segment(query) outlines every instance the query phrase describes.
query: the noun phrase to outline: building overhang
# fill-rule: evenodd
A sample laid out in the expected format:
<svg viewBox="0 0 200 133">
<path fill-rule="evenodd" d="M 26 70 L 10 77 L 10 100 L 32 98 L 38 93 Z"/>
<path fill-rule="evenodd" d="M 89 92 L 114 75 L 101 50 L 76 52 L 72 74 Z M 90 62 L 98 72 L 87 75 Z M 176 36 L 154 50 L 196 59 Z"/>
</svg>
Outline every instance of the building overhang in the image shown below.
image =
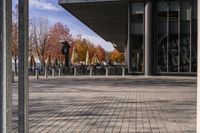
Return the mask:
<svg viewBox="0 0 200 133">
<path fill-rule="evenodd" d="M 127 2 L 123 2 L 120 0 L 59 0 L 59 4 L 85 24 L 105 40 L 117 45 L 117 49 L 124 51 L 124 46 L 127 42 L 128 26 L 128 6 Z"/>
</svg>

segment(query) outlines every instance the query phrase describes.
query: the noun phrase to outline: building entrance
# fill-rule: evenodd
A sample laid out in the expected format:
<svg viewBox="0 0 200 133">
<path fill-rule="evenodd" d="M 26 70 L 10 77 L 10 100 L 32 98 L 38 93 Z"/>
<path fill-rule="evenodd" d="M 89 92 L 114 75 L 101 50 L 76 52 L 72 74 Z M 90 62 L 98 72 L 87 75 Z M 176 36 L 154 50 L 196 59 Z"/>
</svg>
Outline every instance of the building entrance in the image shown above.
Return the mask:
<svg viewBox="0 0 200 133">
<path fill-rule="evenodd" d="M 144 73 L 144 38 L 144 3 L 142 2 L 138 3 L 131 3 L 130 20 L 130 50 L 129 48 L 130 52 L 130 72 L 137 73 Z"/>
</svg>

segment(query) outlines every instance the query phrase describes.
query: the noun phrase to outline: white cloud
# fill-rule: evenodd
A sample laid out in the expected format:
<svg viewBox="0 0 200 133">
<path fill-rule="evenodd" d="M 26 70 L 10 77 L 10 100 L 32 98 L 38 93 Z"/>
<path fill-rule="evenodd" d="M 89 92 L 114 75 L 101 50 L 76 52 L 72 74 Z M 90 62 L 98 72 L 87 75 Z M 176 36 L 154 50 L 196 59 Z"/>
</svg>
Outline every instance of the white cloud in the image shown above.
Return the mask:
<svg viewBox="0 0 200 133">
<path fill-rule="evenodd" d="M 43 0 L 30 0 L 30 4 L 29 4 L 31 8 L 35 8 L 43 10 L 44 10 L 59 11 L 60 9 L 51 3 Z"/>
<path fill-rule="evenodd" d="M 96 45 L 100 45 L 101 46 L 107 51 L 113 51 L 114 49 L 113 45 L 109 42 L 106 42 L 105 40 L 98 36 L 92 35 L 82 34 L 82 37 L 89 40 L 90 41 Z"/>
</svg>

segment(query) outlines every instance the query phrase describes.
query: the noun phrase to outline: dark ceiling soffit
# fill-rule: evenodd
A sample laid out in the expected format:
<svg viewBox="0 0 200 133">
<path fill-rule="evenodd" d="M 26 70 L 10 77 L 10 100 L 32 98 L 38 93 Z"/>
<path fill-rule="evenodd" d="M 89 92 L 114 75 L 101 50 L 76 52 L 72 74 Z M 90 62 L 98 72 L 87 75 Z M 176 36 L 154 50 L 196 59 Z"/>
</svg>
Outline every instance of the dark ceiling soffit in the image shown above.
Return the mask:
<svg viewBox="0 0 200 133">
<path fill-rule="evenodd" d="M 63 0 L 59 0 L 59 4 L 74 16 L 77 18 L 82 22 L 88 27 L 92 30 L 96 32 L 99 36 L 103 37 L 105 40 L 115 44 L 118 44 L 118 48 L 120 51 L 124 51 L 122 44 L 124 43 L 118 43 L 118 42 L 122 42 L 116 39 L 117 42 L 116 43 L 112 42 L 113 39 L 111 39 L 112 37 L 111 38 L 104 34 L 104 35 L 97 33 L 93 27 L 91 27 L 88 23 L 81 21 L 79 17 L 80 16 L 78 16 L 71 11 L 70 9 L 71 5 L 73 8 L 73 5 L 80 5 L 78 4 L 85 5 L 89 3 L 87 2 L 78 3 L 77 0 L 75 4 L 75 2 L 71 2 L 70 4 L 69 0 Z M 102 3 L 102 4 L 104 3 L 113 5 L 111 4 L 117 4 L 115 3 L 120 4 L 121 4 L 121 1 L 119 0 L 108 0 L 110 1 L 103 0 L 105 1 L 97 2 L 91 2 L 88 4 L 94 5 Z M 122 6 L 124 3 L 123 1 L 123 3 Z M 66 2 L 68 1 L 68 3 Z M 66 6 L 67 5 L 69 6 Z"/>
<path fill-rule="evenodd" d="M 83 3 L 81 4 L 86 3 L 95 3 L 108 2 L 120 2 L 120 0 L 58 0 L 59 4 L 72 4 Z"/>
</svg>

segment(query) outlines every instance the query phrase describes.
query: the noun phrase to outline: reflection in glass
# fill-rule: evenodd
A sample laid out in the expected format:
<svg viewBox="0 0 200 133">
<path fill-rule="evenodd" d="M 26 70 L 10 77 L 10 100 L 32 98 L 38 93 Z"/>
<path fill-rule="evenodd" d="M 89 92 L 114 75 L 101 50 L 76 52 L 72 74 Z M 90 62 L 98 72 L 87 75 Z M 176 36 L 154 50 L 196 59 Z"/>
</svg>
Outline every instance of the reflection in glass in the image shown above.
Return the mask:
<svg viewBox="0 0 200 133">
<path fill-rule="evenodd" d="M 132 3 L 131 6 L 131 37 L 131 43 L 130 48 L 131 52 L 131 61 L 130 59 L 131 65 L 131 70 L 134 72 L 143 72 L 143 53 L 144 47 L 143 49 L 144 43 L 143 35 L 144 33 L 144 4 L 142 3 Z"/>
<path fill-rule="evenodd" d="M 161 72 L 167 72 L 167 63 L 168 65 L 167 56 L 168 56 L 167 53 L 167 40 L 168 36 L 167 32 L 168 22 L 167 23 L 168 17 L 168 3 L 163 1 L 164 2 L 158 2 L 158 38 L 157 42 L 158 48 L 158 71 Z"/>
<path fill-rule="evenodd" d="M 170 1 L 169 4 L 169 43 L 168 41 L 169 49 L 169 72 L 178 72 L 178 42 L 179 44 L 178 39 L 178 25 L 179 3 L 176 1 Z"/>
<path fill-rule="evenodd" d="M 157 4 L 157 38 L 158 72 L 196 72 L 197 70 L 197 1 L 195 0 L 159 0 Z"/>
<path fill-rule="evenodd" d="M 196 0 L 192 0 L 192 36 L 191 43 L 192 41 L 191 46 L 192 49 L 191 50 L 191 71 L 193 72 L 197 72 L 197 2 Z"/>
<path fill-rule="evenodd" d="M 180 6 L 181 8 L 180 13 L 181 11 L 180 18 L 180 72 L 189 72 L 190 70 L 190 39 L 191 41 L 190 36 L 190 22 L 191 18 L 190 5 L 190 1 L 181 1 L 181 6 Z"/>
</svg>

